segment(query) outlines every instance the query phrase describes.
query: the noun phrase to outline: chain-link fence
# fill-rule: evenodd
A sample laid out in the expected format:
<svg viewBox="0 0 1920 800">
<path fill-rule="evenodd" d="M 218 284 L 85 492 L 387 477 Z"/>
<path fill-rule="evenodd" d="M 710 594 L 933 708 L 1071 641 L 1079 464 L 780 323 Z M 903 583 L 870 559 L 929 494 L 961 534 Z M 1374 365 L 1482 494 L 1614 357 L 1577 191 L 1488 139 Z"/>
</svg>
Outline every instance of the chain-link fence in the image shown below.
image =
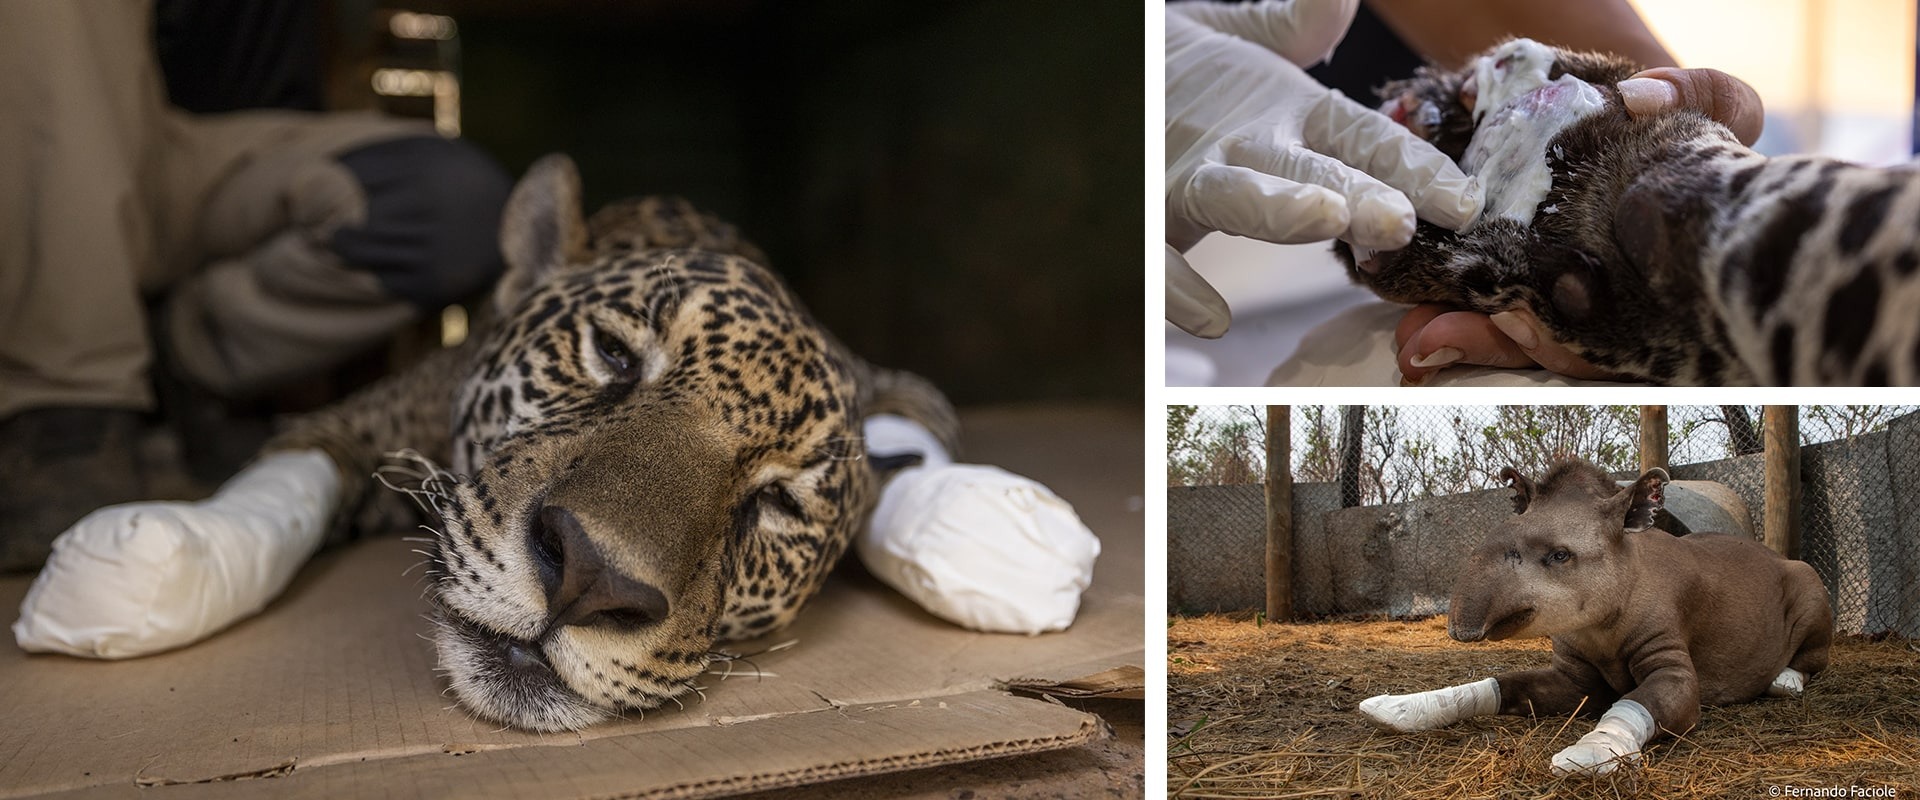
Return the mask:
<svg viewBox="0 0 1920 800">
<path fill-rule="evenodd" d="M 1625 479 L 1639 473 L 1642 429 L 1666 432 L 1666 462 L 1675 479 L 1715 481 L 1731 489 L 1751 514 L 1757 534 L 1765 503 L 1764 414 L 1761 406 L 1296 406 L 1288 409 L 1295 526 L 1313 531 L 1310 548 L 1296 542 L 1294 595 L 1308 612 L 1422 614 L 1444 610 L 1445 589 L 1469 532 L 1475 542 L 1487 519 L 1487 496 L 1466 494 L 1505 486 L 1498 472 L 1510 465 L 1537 477 L 1559 458 L 1578 455 Z M 1920 635 L 1920 415 L 1913 406 L 1805 406 L 1796 413 L 1801 451 L 1800 557 L 1819 571 L 1832 594 L 1838 627 L 1845 632 Z M 1263 601 L 1268 408 L 1259 406 L 1174 406 L 1169 408 L 1169 598 L 1176 610 L 1259 608 Z M 1386 513 L 1350 514 L 1341 508 L 1387 506 Z"/>
</svg>

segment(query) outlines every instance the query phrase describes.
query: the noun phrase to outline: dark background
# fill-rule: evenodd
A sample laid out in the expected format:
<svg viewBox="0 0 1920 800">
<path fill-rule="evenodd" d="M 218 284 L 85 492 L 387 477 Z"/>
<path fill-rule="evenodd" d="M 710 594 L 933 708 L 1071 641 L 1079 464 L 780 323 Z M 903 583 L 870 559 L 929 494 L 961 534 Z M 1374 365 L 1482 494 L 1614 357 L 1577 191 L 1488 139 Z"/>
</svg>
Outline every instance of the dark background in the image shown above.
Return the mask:
<svg viewBox="0 0 1920 800">
<path fill-rule="evenodd" d="M 622 195 L 677 193 L 739 224 L 828 327 L 868 360 L 925 374 L 960 404 L 1069 398 L 1138 400 L 1143 387 L 1142 268 L 1143 67 L 1141 10 L 1128 4 L 988 2 L 906 4 L 575 0 L 540 4 L 501 0 L 336 0 L 327 7 L 330 106 L 349 107 L 366 92 L 377 9 L 398 7 L 450 15 L 457 20 L 464 134 L 517 174 L 541 154 L 564 150 L 581 166 L 589 208 Z"/>
</svg>

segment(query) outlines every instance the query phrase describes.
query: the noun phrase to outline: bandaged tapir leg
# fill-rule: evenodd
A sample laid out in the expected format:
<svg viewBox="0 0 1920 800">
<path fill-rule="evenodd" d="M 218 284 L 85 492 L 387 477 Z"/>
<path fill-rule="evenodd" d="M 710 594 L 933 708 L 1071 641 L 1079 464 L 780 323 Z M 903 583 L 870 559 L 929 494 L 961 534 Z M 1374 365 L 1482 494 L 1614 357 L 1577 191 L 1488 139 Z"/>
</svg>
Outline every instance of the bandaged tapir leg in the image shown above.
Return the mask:
<svg viewBox="0 0 1920 800">
<path fill-rule="evenodd" d="M 1775 677 L 1768 689 L 1767 694 L 1774 697 L 1799 697 L 1803 693 L 1806 675 L 1795 669 L 1788 667 Z"/>
<path fill-rule="evenodd" d="M 1497 713 L 1500 708 L 1500 696 L 1497 682 L 1493 677 L 1476 682 L 1405 695 L 1380 695 L 1362 701 L 1358 710 L 1380 727 L 1399 732 L 1410 732 L 1440 728 L 1471 717 Z"/>
<path fill-rule="evenodd" d="M 1652 715 L 1641 705 L 1633 700 L 1622 699 L 1609 708 L 1594 729 L 1580 738 L 1576 743 L 1562 750 L 1552 758 L 1551 767 L 1558 774 L 1583 771 L 1598 774 L 1609 773 L 1624 763 L 1639 760 L 1641 749 L 1657 731 Z"/>
</svg>

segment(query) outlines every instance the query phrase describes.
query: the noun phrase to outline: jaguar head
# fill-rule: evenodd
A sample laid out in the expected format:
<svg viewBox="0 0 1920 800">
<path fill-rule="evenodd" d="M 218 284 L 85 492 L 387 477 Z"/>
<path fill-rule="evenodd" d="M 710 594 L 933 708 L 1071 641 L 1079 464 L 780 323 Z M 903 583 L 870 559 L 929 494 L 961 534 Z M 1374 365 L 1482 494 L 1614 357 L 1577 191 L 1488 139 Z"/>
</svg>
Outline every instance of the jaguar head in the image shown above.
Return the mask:
<svg viewBox="0 0 1920 800">
<path fill-rule="evenodd" d="M 717 222 L 680 203 L 657 203 L 626 226 L 595 225 L 592 237 L 581 213 L 579 180 L 570 160 L 554 155 L 536 164 L 514 191 L 503 219 L 502 246 L 510 269 L 494 296 L 498 321 L 485 336 L 453 402 L 454 469 L 427 482 L 440 518 L 432 586 L 440 662 L 461 702 L 482 716 L 533 730 L 577 729 L 624 711 L 652 709 L 693 688 L 723 640 L 760 635 L 787 625 L 818 590 L 871 510 L 883 475 L 861 445 L 862 415 L 907 406 L 950 442 L 957 430 L 943 398 L 922 380 L 874 369 L 847 352 L 811 318 L 777 277 L 741 253 L 756 253 Z"/>
</svg>

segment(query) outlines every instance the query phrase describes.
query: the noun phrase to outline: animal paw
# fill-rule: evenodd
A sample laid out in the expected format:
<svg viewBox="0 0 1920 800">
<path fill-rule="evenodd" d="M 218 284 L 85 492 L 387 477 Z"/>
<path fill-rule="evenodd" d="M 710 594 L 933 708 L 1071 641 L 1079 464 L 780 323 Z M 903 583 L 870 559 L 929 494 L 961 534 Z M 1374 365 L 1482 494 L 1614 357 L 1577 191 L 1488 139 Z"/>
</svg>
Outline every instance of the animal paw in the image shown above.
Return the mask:
<svg viewBox="0 0 1920 800">
<path fill-rule="evenodd" d="M 1798 698 L 1802 695 L 1806 678 L 1804 673 L 1790 667 L 1784 669 L 1772 682 L 1765 693 L 1769 696 L 1776 697 Z"/>
</svg>

